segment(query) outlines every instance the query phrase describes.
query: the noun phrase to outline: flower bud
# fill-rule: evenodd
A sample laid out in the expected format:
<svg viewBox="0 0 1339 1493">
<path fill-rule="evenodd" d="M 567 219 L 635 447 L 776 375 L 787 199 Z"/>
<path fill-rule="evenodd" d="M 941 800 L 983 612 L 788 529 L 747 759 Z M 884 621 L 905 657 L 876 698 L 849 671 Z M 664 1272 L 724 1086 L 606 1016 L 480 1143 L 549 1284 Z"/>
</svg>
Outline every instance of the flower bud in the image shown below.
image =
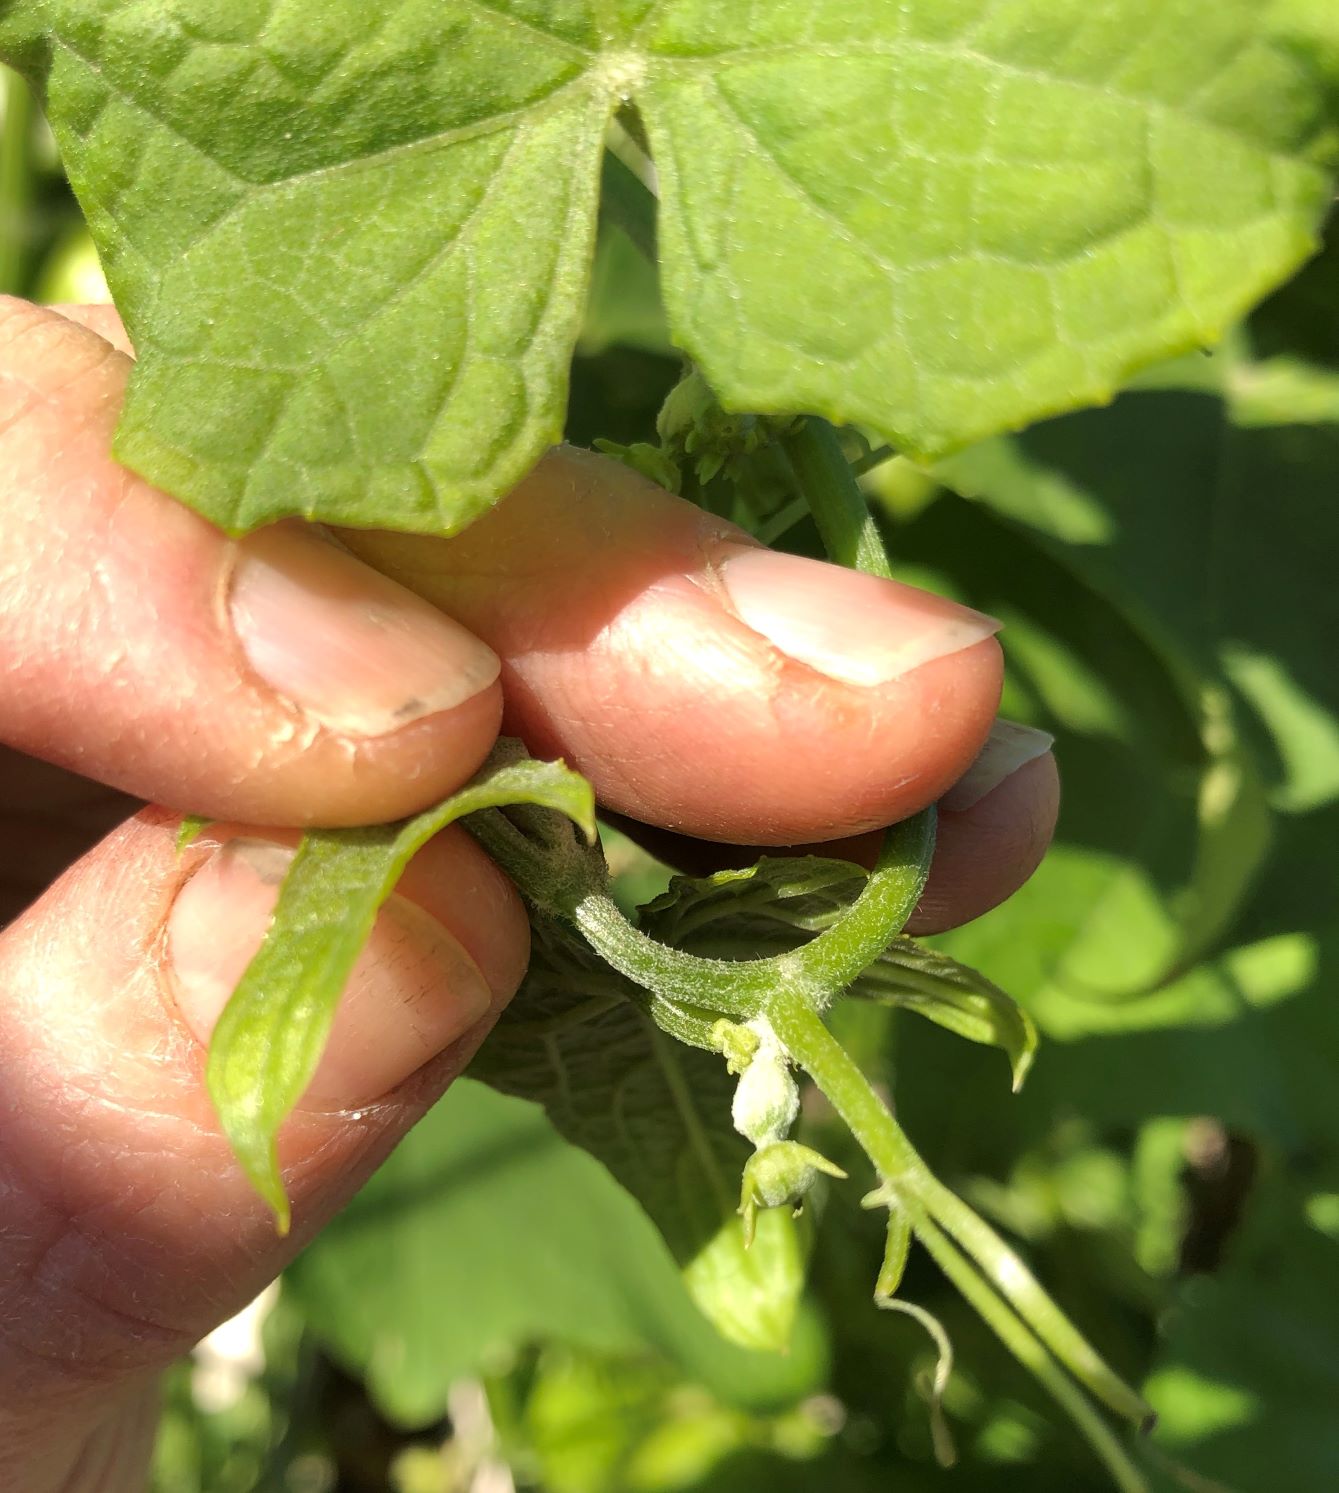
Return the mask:
<svg viewBox="0 0 1339 1493">
<path fill-rule="evenodd" d="M 742 1218 L 746 1246 L 752 1242 L 758 1209 L 794 1204 L 797 1210 L 820 1172 L 843 1180 L 847 1173 L 816 1151 L 793 1141 L 780 1141 L 757 1150 L 745 1166 L 739 1211 Z"/>
<path fill-rule="evenodd" d="M 717 1050 L 726 1057 L 728 1073 L 738 1076 L 745 1072 L 762 1042 L 757 1032 L 747 1025 L 733 1022 L 724 1017 L 715 1022 L 711 1030 L 711 1037 Z"/>
<path fill-rule="evenodd" d="M 732 1119 L 736 1129 L 758 1148 L 782 1140 L 789 1132 L 799 1112 L 799 1090 L 787 1057 L 769 1024 L 759 1019 L 744 1028 L 757 1037 L 757 1044 L 740 1077 L 732 1104 Z"/>
</svg>

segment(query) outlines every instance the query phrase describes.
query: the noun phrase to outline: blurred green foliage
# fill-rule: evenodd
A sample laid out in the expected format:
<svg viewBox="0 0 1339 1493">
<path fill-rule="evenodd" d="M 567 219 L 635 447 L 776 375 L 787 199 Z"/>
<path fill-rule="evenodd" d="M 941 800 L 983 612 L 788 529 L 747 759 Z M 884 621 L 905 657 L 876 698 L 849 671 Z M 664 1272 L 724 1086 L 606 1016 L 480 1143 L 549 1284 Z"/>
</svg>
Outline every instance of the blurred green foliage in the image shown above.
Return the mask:
<svg viewBox="0 0 1339 1493">
<path fill-rule="evenodd" d="M 1056 732 L 1066 794 L 1055 850 L 1032 882 L 1004 907 L 941 942 L 1020 999 L 1042 1028 L 1043 1050 L 1024 1093 L 1012 1097 L 998 1057 L 875 1007 L 843 1012 L 843 1035 L 896 1094 L 901 1119 L 943 1177 L 1025 1245 L 1054 1294 L 1157 1407 L 1161 1424 L 1138 1452 L 1155 1487 L 1205 1493 L 1326 1493 L 1339 1485 L 1339 1023 L 1339 682 L 1334 567 L 1339 551 L 1339 240 L 1212 352 L 1152 370 L 1108 408 L 1062 417 L 969 450 L 926 473 L 893 459 L 868 475 L 900 573 L 1002 616 L 1009 669 L 1004 712 Z M 958 1350 L 946 1403 L 962 1456 L 952 1472 L 936 1467 L 919 1389 L 934 1353 L 915 1324 L 871 1309 L 881 1223 L 859 1209 L 859 1161 L 816 1115 L 816 1142 L 855 1172 L 816 1209 L 810 1288 L 793 1354 L 754 1377 L 696 1314 L 637 1205 L 529 1107 L 462 1083 L 292 1272 L 264 1327 L 263 1366 L 225 1406 L 201 1391 L 203 1364 L 183 1365 L 170 1380 L 156 1476 L 159 1493 L 400 1489 L 404 1493 L 531 1489 L 552 1493 L 783 1493 L 787 1490 L 1097 1493 L 1103 1475 L 1035 1388 L 924 1259 L 913 1256 L 905 1295 L 940 1314 Z M 573 383 L 572 439 L 654 440 L 654 416 L 680 368 L 665 339 L 653 276 L 617 230 L 605 228 Z M 0 88 L 0 289 L 55 300 L 96 294 L 98 272 L 44 128 L 11 77 Z M 620 837 L 612 853 L 629 903 L 662 888 L 666 872 Z M 804 520 L 780 535 L 783 548 L 818 551 Z"/>
</svg>

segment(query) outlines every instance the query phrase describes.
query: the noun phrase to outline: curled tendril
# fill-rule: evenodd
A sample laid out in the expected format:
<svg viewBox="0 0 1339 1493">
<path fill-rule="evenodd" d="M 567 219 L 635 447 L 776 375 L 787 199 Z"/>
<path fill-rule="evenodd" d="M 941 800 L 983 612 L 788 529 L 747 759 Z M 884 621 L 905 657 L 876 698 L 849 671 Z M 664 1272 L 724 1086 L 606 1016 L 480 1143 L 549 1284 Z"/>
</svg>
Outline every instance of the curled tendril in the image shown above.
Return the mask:
<svg viewBox="0 0 1339 1493">
<path fill-rule="evenodd" d="M 943 1399 L 953 1368 L 953 1349 L 948 1333 L 938 1318 L 921 1306 L 892 1296 L 882 1296 L 876 1290 L 875 1301 L 879 1309 L 900 1313 L 915 1320 L 930 1337 L 937 1350 L 937 1360 L 932 1375 L 918 1378 L 917 1387 L 927 1405 L 932 1442 L 936 1460 L 941 1467 L 949 1468 L 955 1465 L 957 1458 L 955 1443 L 943 1407 Z"/>
</svg>

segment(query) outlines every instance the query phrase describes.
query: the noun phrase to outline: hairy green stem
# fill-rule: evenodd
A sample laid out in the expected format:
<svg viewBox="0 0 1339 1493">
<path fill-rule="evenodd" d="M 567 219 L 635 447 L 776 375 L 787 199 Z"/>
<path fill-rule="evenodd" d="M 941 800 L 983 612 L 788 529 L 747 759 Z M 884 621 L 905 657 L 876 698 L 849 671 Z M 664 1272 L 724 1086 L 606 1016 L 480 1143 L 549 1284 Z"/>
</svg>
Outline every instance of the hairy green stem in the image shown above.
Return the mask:
<svg viewBox="0 0 1339 1493">
<path fill-rule="evenodd" d="M 766 1005 L 770 1023 L 792 1060 L 801 1066 L 837 1111 L 875 1167 L 882 1182 L 901 1192 L 918 1195 L 921 1181 L 932 1179 L 928 1168 L 852 1057 L 830 1032 L 817 1012 L 793 989 L 780 986 Z"/>
<path fill-rule="evenodd" d="M 824 1006 L 857 978 L 892 942 L 917 904 L 926 881 L 934 844 L 934 813 L 931 809 L 893 828 L 885 838 L 878 863 L 858 897 L 832 925 L 802 947 L 765 959 L 731 960 L 702 957 L 657 942 L 630 923 L 607 891 L 605 869 L 597 852 L 571 842 L 570 849 L 532 839 L 496 809 L 471 816 L 467 827 L 516 883 L 529 904 L 573 924 L 610 966 L 680 1011 L 675 1033 L 690 1041 L 708 1016 L 750 1017 L 758 1014 L 779 984 L 801 993 L 811 1006 Z"/>
<path fill-rule="evenodd" d="M 776 979 L 772 960 L 720 960 L 688 954 L 652 939 L 628 922 L 621 909 L 606 892 L 585 897 L 567 914 L 590 945 L 615 969 L 655 995 L 670 1001 L 709 1009 L 725 1016 L 756 1016 Z"/>
<path fill-rule="evenodd" d="M 792 991 L 781 986 L 767 1003 L 766 1015 L 792 1058 L 806 1071 L 847 1124 L 897 1202 L 914 1215 L 936 1218 L 963 1246 L 999 1292 L 1022 1315 L 1047 1349 L 1113 1411 L 1142 1426 L 1150 1417 L 1149 1407 L 1107 1366 L 1042 1288 L 1017 1254 L 977 1215 L 934 1176 L 857 1064 L 825 1026 L 819 1015 Z"/>
<path fill-rule="evenodd" d="M 1152 1409 L 1119 1378 L 1107 1365 L 1051 1299 L 1019 1256 L 993 1229 L 947 1187 L 931 1176 L 920 1196 L 944 1228 L 969 1252 L 997 1289 L 1018 1310 L 1053 1354 L 1114 1412 L 1142 1427 L 1152 1422 Z"/>
<path fill-rule="evenodd" d="M 795 968 L 803 984 L 819 986 L 825 993 L 825 1004 L 845 990 L 888 949 L 917 907 L 928 879 L 936 837 L 936 812 L 933 806 L 887 830 L 875 868 L 857 900 L 829 927 L 785 958 Z"/>
<path fill-rule="evenodd" d="M 818 526 L 828 556 L 833 561 L 883 578 L 891 578 L 891 568 L 879 531 L 833 427 L 823 419 L 811 416 L 782 439 L 782 444 Z"/>
<path fill-rule="evenodd" d="M 30 159 L 30 129 L 33 110 L 31 91 L 25 81 L 11 70 L 0 67 L 0 293 L 18 295 L 24 290 L 25 240 L 32 197 L 32 177 Z"/>
<path fill-rule="evenodd" d="M 888 832 L 877 865 L 859 896 L 831 926 L 801 947 L 771 958 L 733 961 L 695 956 L 655 941 L 628 922 L 607 891 L 590 892 L 563 912 L 609 964 L 655 995 L 669 1001 L 737 1017 L 758 1014 L 782 984 L 815 1008 L 826 1005 L 879 957 L 898 934 L 918 902 L 927 877 L 934 843 L 934 812 L 928 810 Z"/>
</svg>

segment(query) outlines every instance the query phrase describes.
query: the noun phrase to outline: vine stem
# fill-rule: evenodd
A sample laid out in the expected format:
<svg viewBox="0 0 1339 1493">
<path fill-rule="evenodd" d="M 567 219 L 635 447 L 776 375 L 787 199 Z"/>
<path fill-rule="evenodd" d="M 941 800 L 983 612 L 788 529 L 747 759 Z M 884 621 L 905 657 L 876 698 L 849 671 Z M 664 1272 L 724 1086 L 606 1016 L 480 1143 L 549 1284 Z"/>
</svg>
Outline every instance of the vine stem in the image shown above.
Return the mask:
<svg viewBox="0 0 1339 1493">
<path fill-rule="evenodd" d="M 927 810 L 887 832 L 878 862 L 860 894 L 838 920 L 806 944 L 786 954 L 765 959 L 727 960 L 701 957 L 661 944 L 630 924 L 605 890 L 588 892 L 571 905 L 554 909 L 570 920 L 610 965 L 662 999 L 731 1015 L 752 1016 L 764 1009 L 780 985 L 803 994 L 810 1006 L 822 1006 L 856 980 L 885 950 L 917 905 L 928 876 L 935 836 L 934 810 Z"/>
<path fill-rule="evenodd" d="M 952 1282 L 1013 1355 L 1031 1373 L 1063 1409 L 1108 1470 L 1121 1493 L 1148 1493 L 1148 1483 L 1110 1428 L 1070 1378 L 1065 1374 L 1027 1324 L 993 1291 L 988 1283 L 927 1215 L 913 1210 L 913 1227 L 917 1237 Z"/>
<path fill-rule="evenodd" d="M 832 561 L 883 578 L 892 578 L 891 566 L 876 523 L 831 423 L 812 415 L 781 439 L 782 445 L 818 527 L 827 554 Z"/>
<path fill-rule="evenodd" d="M 726 961 L 694 957 L 658 944 L 629 924 L 603 888 L 591 889 L 562 911 L 609 963 L 673 1008 L 653 1013 L 670 1030 L 675 1015 L 687 1041 L 714 1011 L 765 1015 L 787 1052 L 829 1099 L 873 1163 L 890 1202 L 901 1209 L 926 1249 L 1020 1363 L 1049 1391 L 1107 1467 L 1121 1493 L 1146 1493 L 1146 1482 L 1115 1436 L 1065 1369 L 1117 1414 L 1147 1425 L 1149 1409 L 1106 1365 L 1040 1286 L 1021 1259 L 990 1226 L 936 1179 L 857 1064 L 827 1029 L 820 1012 L 876 958 L 906 921 L 922 892 L 934 844 L 934 809 L 888 832 L 878 868 L 846 917 L 801 948 L 769 960 Z M 831 423 L 809 415 L 778 439 L 796 491 L 813 516 L 830 560 L 869 574 L 892 579 L 891 564 L 873 515 Z M 609 212 L 653 264 L 657 261 L 655 196 L 629 167 L 606 152 L 603 196 Z"/>
<path fill-rule="evenodd" d="M 33 104 L 29 86 L 19 75 L 0 66 L 0 293 L 19 294 L 23 288 L 24 242 L 32 190 L 29 143 Z"/>
<path fill-rule="evenodd" d="M 779 985 L 767 1003 L 766 1013 L 781 1043 L 833 1105 L 873 1163 L 882 1183 L 911 1217 L 919 1237 L 923 1222 L 936 1218 L 983 1270 L 990 1284 L 981 1283 L 1001 1310 L 1009 1311 L 1006 1301 L 1029 1323 L 1037 1338 L 1094 1394 L 1118 1414 L 1141 1426 L 1149 1423 L 1151 1412 L 1142 1399 L 1111 1371 L 1042 1288 L 1021 1259 L 993 1229 L 935 1177 L 853 1059 L 830 1032 L 799 989 Z"/>
<path fill-rule="evenodd" d="M 778 989 L 768 1005 L 768 1015 L 782 1042 L 838 1110 L 888 1186 L 910 1212 L 917 1235 L 953 1281 L 1016 1356 L 1056 1398 L 1107 1465 L 1123 1493 L 1141 1493 L 1145 1485 L 1108 1428 L 1050 1354 L 1054 1355 L 1115 1412 L 1140 1424 L 1148 1423 L 1150 1409 L 1107 1366 L 1048 1296 L 1016 1252 L 929 1170 L 862 1072 L 796 990 Z M 782 445 L 832 561 L 888 579 L 892 576 L 888 555 L 872 513 L 831 424 L 811 416 L 782 438 Z M 933 1213 L 988 1274 L 983 1278 L 932 1220 Z M 1030 1329 L 1008 1302 L 1032 1324 Z"/>
</svg>

